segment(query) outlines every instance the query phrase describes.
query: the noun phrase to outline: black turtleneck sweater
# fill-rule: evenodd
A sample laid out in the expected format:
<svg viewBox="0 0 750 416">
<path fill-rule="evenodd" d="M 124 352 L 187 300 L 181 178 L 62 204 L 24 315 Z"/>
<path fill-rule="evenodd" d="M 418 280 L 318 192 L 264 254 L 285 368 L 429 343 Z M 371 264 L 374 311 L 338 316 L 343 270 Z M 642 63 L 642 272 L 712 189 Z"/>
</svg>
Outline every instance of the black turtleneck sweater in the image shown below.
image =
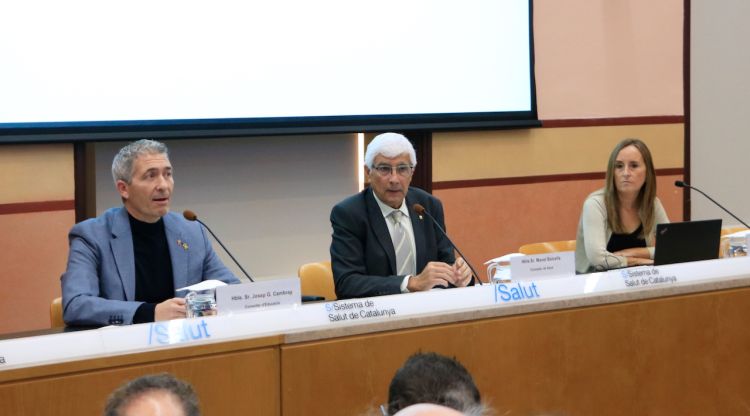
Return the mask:
<svg viewBox="0 0 750 416">
<path fill-rule="evenodd" d="M 154 223 L 146 223 L 129 216 L 134 248 L 135 268 L 135 300 L 145 302 L 136 311 L 133 318 L 133 323 L 153 322 L 155 318 L 155 308 L 157 304 L 175 296 L 171 259 L 165 231 L 163 217 Z"/>
</svg>

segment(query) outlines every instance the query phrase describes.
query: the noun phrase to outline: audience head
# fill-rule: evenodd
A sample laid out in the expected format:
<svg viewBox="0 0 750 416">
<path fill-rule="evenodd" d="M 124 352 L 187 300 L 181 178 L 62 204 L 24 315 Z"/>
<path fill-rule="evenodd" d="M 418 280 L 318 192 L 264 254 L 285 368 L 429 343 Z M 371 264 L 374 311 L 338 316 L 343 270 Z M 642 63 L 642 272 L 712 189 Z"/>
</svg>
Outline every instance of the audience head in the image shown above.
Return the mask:
<svg viewBox="0 0 750 416">
<path fill-rule="evenodd" d="M 416 154 L 413 146 L 405 136 L 395 133 L 384 133 L 375 137 L 368 146 L 365 155 L 365 169 L 368 176 L 371 188 L 380 201 L 393 208 L 400 208 L 408 191 L 416 161 Z"/>
<path fill-rule="evenodd" d="M 464 416 L 464 414 L 458 411 L 444 406 L 425 403 L 409 406 L 397 412 L 394 416 Z"/>
<path fill-rule="evenodd" d="M 141 221 L 152 223 L 157 221 L 169 211 L 174 182 L 172 175 L 172 167 L 169 160 L 167 147 L 162 143 L 150 140 L 140 140 L 129 144 L 121 149 L 115 157 L 112 166 L 112 172 L 116 187 L 126 208 L 131 216 Z"/>
<path fill-rule="evenodd" d="M 114 391 L 108 399 L 104 412 L 104 416 L 200 416 L 200 412 L 198 399 L 190 384 L 180 380 L 169 374 L 165 373 L 154 375 L 148 375 L 137 378 L 123 385 Z"/>
<path fill-rule="evenodd" d="M 389 387 L 388 412 L 392 415 L 413 404 L 425 403 L 441 405 L 468 414 L 481 414 L 483 409 L 479 392 L 470 374 L 456 359 L 447 357 L 434 353 L 418 353 L 408 358 L 402 367 L 395 374 Z"/>
<path fill-rule="evenodd" d="M 651 153 L 643 141 L 633 138 L 623 140 L 615 146 L 609 158 L 605 181 L 605 203 L 607 207 L 608 221 L 611 229 L 617 233 L 623 233 L 624 231 L 620 221 L 619 208 L 624 198 L 634 198 L 638 208 L 645 234 L 649 235 L 653 227 L 653 206 L 656 195 L 656 176 Z"/>
</svg>

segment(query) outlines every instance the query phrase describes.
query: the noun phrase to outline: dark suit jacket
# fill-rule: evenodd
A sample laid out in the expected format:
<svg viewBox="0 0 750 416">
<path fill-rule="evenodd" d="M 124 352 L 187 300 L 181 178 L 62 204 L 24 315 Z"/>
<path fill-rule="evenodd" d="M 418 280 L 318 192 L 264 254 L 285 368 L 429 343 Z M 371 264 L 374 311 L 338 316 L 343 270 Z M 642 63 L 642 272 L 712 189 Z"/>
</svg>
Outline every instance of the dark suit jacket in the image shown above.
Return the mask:
<svg viewBox="0 0 750 416">
<path fill-rule="evenodd" d="M 336 293 L 339 299 L 374 296 L 400 293 L 400 286 L 405 276 L 396 276 L 396 257 L 392 241 L 384 218 L 371 189 L 369 188 L 344 200 L 333 208 L 330 216 L 333 232 L 330 250 Z M 431 220 L 426 215 L 422 220 L 414 211 L 412 205 L 418 202 L 433 216 L 444 230 L 444 217 L 442 205 L 438 199 L 418 188 L 410 187 L 406 196 L 406 200 L 413 228 L 416 248 L 416 267 L 419 274 L 430 261 L 438 261 L 452 264 L 455 260 L 452 248 L 447 238 L 435 228 Z"/>
</svg>

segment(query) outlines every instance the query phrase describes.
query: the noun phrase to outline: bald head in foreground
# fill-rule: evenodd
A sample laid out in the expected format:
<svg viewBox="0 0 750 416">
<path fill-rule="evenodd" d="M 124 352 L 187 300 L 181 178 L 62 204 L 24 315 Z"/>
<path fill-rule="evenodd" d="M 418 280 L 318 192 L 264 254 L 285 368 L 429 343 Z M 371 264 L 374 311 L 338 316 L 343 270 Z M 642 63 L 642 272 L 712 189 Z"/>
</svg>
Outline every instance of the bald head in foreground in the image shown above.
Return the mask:
<svg viewBox="0 0 750 416">
<path fill-rule="evenodd" d="M 456 410 L 443 406 L 433 404 L 424 403 L 420 404 L 416 404 L 405 408 L 396 413 L 394 416 L 464 416 L 464 414 Z"/>
</svg>

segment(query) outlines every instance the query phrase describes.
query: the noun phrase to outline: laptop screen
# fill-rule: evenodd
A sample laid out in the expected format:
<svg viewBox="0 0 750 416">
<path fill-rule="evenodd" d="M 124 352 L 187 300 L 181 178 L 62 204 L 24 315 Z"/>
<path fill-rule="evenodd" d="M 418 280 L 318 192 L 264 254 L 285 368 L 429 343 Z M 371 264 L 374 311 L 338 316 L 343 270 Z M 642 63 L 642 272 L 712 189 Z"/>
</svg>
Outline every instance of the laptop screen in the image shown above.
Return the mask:
<svg viewBox="0 0 750 416">
<path fill-rule="evenodd" d="M 661 265 L 694 261 L 716 259 L 719 254 L 721 227 L 722 219 L 707 220 L 657 224 L 655 246 L 654 265 Z"/>
</svg>

